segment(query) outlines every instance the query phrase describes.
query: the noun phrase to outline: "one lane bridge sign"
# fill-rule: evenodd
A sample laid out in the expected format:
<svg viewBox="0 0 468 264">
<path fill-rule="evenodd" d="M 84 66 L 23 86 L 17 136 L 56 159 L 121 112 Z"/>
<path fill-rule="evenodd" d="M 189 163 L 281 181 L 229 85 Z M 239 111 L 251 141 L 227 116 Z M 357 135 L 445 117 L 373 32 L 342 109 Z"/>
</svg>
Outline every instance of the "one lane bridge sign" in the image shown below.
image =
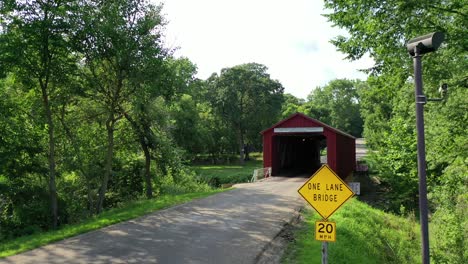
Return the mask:
<svg viewBox="0 0 468 264">
<path fill-rule="evenodd" d="M 327 219 L 343 204 L 354 195 L 353 191 L 348 186 L 329 166 L 325 164 L 310 177 L 298 191 L 301 196 L 321 215 L 323 219 Z"/>
</svg>

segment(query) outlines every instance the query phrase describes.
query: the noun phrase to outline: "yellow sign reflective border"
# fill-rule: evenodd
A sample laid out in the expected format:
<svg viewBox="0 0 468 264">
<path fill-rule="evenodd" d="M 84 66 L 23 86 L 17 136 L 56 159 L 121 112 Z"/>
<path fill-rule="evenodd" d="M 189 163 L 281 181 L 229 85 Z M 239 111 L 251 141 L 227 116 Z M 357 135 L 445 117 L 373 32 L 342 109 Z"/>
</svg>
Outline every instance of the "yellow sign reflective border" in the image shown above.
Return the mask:
<svg viewBox="0 0 468 264">
<path fill-rule="evenodd" d="M 316 221 L 315 224 L 315 239 L 319 241 L 330 242 L 336 242 L 336 224 L 335 222 L 325 221 Z"/>
</svg>

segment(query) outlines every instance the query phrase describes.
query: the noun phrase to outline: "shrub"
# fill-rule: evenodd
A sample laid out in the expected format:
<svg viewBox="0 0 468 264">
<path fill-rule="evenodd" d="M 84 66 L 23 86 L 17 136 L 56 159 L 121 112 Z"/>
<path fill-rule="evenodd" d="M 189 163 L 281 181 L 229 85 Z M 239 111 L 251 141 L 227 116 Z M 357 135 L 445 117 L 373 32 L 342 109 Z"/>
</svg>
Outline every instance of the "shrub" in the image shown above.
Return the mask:
<svg viewBox="0 0 468 264">
<path fill-rule="evenodd" d="M 0 240 L 10 238 L 31 234 L 41 230 L 48 230 L 51 224 L 51 215 L 49 203 L 50 199 L 48 189 L 42 186 L 25 184 L 20 181 L 6 183 L 0 185 L 0 210 Z M 67 222 L 68 218 L 66 211 L 62 208 L 66 208 L 64 201 L 59 197 L 58 203 L 59 207 L 59 224 L 63 224 Z"/>
<path fill-rule="evenodd" d="M 433 249 L 431 252 L 435 263 L 466 263 L 468 257 L 468 175 L 466 170 L 468 162 L 459 156 L 451 165 L 447 167 L 440 179 L 441 184 L 430 193 L 430 197 L 434 200 L 437 210 L 432 217 L 431 222 L 432 225 L 430 230 L 433 237 Z"/>
<path fill-rule="evenodd" d="M 178 194 L 192 192 L 202 192 L 211 190 L 211 187 L 206 183 L 198 179 L 193 171 L 190 171 L 186 168 L 184 168 L 175 173 L 172 169 L 168 169 L 167 175 L 158 178 L 157 184 L 159 188 L 161 194 Z"/>
</svg>

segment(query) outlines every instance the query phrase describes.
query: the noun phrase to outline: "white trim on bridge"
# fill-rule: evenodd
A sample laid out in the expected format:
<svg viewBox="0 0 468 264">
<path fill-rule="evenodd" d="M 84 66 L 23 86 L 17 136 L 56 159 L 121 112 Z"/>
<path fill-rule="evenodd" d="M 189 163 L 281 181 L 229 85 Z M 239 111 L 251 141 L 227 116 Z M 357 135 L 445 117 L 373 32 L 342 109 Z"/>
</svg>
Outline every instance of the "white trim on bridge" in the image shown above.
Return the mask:
<svg viewBox="0 0 468 264">
<path fill-rule="evenodd" d="M 274 128 L 274 133 L 317 133 L 322 132 L 324 131 L 323 127 L 292 127 L 290 128 Z"/>
</svg>

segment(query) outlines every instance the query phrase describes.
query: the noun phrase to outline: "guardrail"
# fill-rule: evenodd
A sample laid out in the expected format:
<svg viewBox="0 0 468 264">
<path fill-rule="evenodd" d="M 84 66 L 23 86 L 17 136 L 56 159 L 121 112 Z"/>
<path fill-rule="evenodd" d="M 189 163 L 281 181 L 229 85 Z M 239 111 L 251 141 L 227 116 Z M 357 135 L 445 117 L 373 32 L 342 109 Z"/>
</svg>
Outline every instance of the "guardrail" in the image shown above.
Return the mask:
<svg viewBox="0 0 468 264">
<path fill-rule="evenodd" d="M 271 177 L 271 167 L 267 167 L 265 168 L 255 169 L 253 173 L 253 176 L 250 182 L 255 182 L 261 179 L 262 179 L 266 178 Z"/>
</svg>

